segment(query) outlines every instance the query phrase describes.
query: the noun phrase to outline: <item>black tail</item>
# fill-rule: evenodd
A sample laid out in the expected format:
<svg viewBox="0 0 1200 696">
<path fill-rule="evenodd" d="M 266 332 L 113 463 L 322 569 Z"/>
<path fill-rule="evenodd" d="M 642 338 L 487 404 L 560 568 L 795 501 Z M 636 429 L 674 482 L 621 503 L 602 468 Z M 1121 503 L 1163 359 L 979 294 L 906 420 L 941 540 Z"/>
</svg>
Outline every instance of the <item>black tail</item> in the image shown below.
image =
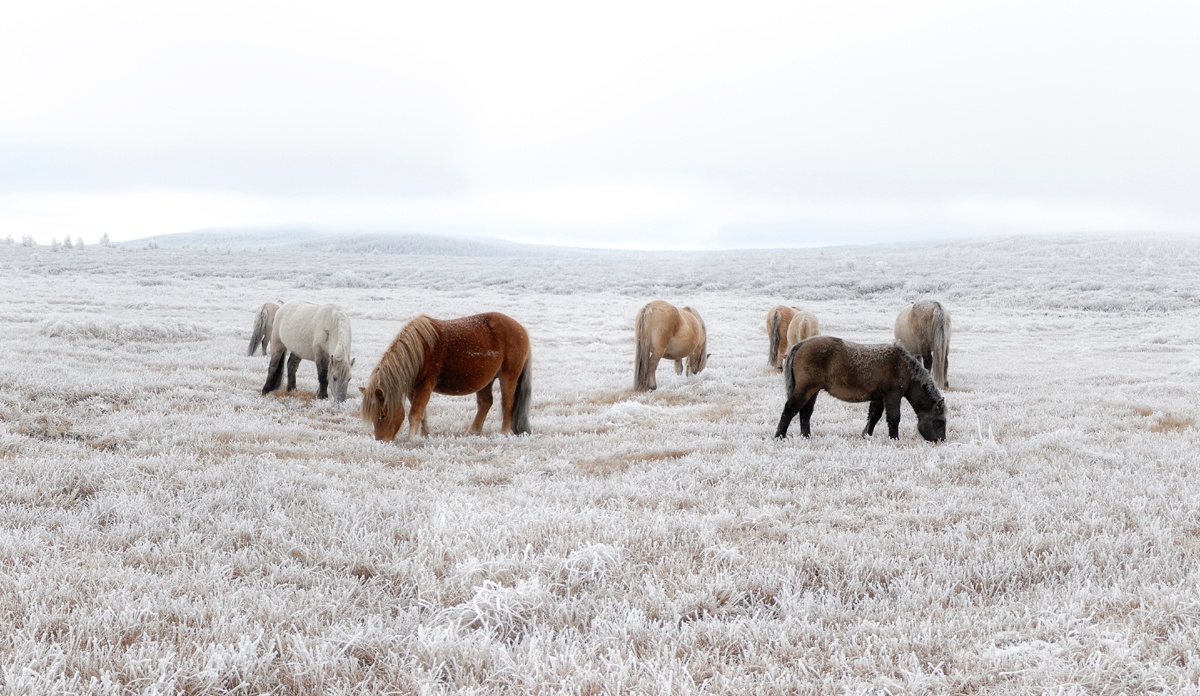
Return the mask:
<svg viewBox="0 0 1200 696">
<path fill-rule="evenodd" d="M 518 377 L 514 396 L 511 426 L 513 435 L 530 434 L 529 414 L 530 412 L 532 372 L 532 357 L 531 352 L 527 357 L 522 370 Z"/>
<path fill-rule="evenodd" d="M 781 317 L 779 312 L 772 312 L 770 319 L 769 342 L 769 363 L 771 367 L 780 368 L 780 362 L 778 349 L 781 341 L 780 330 Z"/>
</svg>

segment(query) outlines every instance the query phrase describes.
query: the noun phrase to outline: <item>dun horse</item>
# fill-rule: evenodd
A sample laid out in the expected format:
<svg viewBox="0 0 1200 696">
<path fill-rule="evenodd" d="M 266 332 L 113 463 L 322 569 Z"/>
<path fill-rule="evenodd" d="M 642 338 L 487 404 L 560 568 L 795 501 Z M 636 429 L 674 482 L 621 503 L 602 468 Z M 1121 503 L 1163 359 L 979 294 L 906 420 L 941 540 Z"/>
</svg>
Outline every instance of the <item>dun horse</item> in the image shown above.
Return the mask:
<svg viewBox="0 0 1200 696">
<path fill-rule="evenodd" d="M 780 305 L 773 308 L 767 315 L 766 324 L 767 333 L 769 338 L 768 361 L 769 365 L 776 369 L 782 369 L 782 364 L 788 350 L 787 332 L 792 318 L 799 309 L 794 307 Z"/>
<path fill-rule="evenodd" d="M 635 336 L 636 348 L 634 389 L 641 391 L 655 390 L 657 386 L 655 373 L 659 362 L 663 357 L 674 361 L 677 374 L 684 373 L 684 358 L 687 360 L 687 376 L 697 374 L 704 369 L 707 359 L 705 325 L 699 314 L 690 307 L 677 308 L 667 302 L 655 300 L 649 303 L 639 311 L 635 320 Z"/>
<path fill-rule="evenodd" d="M 249 344 L 247 356 L 253 356 L 256 349 L 261 344 L 262 355 L 267 355 L 271 337 L 273 324 L 276 313 L 281 303 L 267 302 L 259 307 L 255 314 L 255 319 Z"/>
<path fill-rule="evenodd" d="M 897 344 L 922 360 L 925 367 L 931 374 L 936 383 L 943 389 L 948 389 L 948 355 L 951 332 L 951 321 L 950 316 L 939 302 L 931 300 L 922 300 L 901 311 L 896 320 L 894 332 Z"/>
<path fill-rule="evenodd" d="M 797 344 L 790 351 L 784 365 L 787 398 L 779 422 L 775 437 L 785 439 L 790 422 L 799 413 L 803 437 L 810 437 L 810 421 L 818 394 L 822 389 L 841 400 L 851 402 L 870 402 L 868 419 L 862 436 L 870 436 L 879 419 L 886 411 L 889 437 L 897 440 L 902 399 L 907 399 L 918 417 L 918 432 L 928 441 L 945 440 L 946 414 L 944 400 L 930 376 L 918 360 L 902 348 L 891 344 L 861 345 L 828 336 L 817 336 Z"/>
<path fill-rule="evenodd" d="M 328 397 L 330 387 L 337 402 L 345 401 L 353 361 L 350 354 L 352 336 L 349 320 L 339 306 L 330 304 L 318 305 L 301 301 L 288 301 L 277 310 L 272 328 L 271 359 L 266 382 L 261 392 L 266 395 L 281 385 L 285 356 L 290 352 L 287 362 L 288 381 L 287 392 L 296 388 L 296 371 L 302 359 L 316 362 L 319 386 L 317 397 L 323 399 Z"/>
<path fill-rule="evenodd" d="M 364 420 L 373 424 L 376 440 L 394 440 L 404 422 L 406 401 L 412 404 L 408 414 L 410 439 L 420 428 L 421 435 L 428 435 L 426 407 L 432 392 L 450 395 L 476 394 L 478 410 L 470 429 L 471 434 L 480 434 L 486 416 L 493 403 L 492 385 L 497 378 L 500 382 L 503 418 L 502 430 L 518 434 L 530 433 L 529 414 L 531 395 L 531 351 L 527 332 L 518 322 L 503 314 L 494 312 L 449 320 L 437 320 L 424 315 L 416 317 L 403 327 L 381 358 L 362 391 L 361 413 Z"/>
<path fill-rule="evenodd" d="M 786 328 L 787 350 L 801 341 L 819 334 L 819 326 L 818 319 L 813 313 L 801 310 L 797 310 Z"/>
</svg>

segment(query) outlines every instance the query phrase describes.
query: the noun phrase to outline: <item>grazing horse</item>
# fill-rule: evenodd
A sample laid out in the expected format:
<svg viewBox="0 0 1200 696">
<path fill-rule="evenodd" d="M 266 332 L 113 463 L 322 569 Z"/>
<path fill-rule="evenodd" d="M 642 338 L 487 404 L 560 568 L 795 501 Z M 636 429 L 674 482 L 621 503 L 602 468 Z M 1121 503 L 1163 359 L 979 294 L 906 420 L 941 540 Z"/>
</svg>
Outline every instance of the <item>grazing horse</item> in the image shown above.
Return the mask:
<svg viewBox="0 0 1200 696">
<path fill-rule="evenodd" d="M 261 350 L 263 355 L 267 355 L 271 337 L 273 324 L 276 313 L 282 303 L 266 302 L 260 306 L 256 313 L 247 355 L 252 357 L 261 343 Z"/>
<path fill-rule="evenodd" d="M 944 400 L 929 374 L 917 359 L 902 348 L 891 344 L 863 345 L 828 336 L 817 336 L 796 344 L 786 357 L 784 369 L 787 396 L 775 437 L 785 439 L 789 424 L 797 412 L 800 416 L 802 436 L 810 437 L 810 420 L 818 393 L 823 389 L 840 400 L 851 402 L 870 402 L 867 424 L 863 431 L 863 437 L 872 435 L 875 425 L 886 409 L 889 438 L 898 439 L 901 399 L 907 399 L 918 417 L 918 431 L 928 441 L 945 440 L 946 414 Z"/>
<path fill-rule="evenodd" d="M 296 388 L 296 371 L 301 360 L 311 360 L 316 363 L 319 387 L 317 397 L 323 399 L 328 397 L 330 387 L 337 401 L 344 402 L 353 362 L 351 355 L 351 329 L 349 320 L 341 308 L 331 304 L 319 305 L 302 301 L 288 301 L 277 310 L 272 328 L 271 358 L 267 379 L 261 392 L 266 395 L 281 385 L 285 356 L 290 352 L 287 362 L 288 377 L 287 392 Z"/>
<path fill-rule="evenodd" d="M 372 372 L 362 394 L 361 413 L 364 420 L 373 424 L 375 439 L 389 441 L 395 438 L 405 419 L 405 402 L 409 401 L 409 438 L 415 436 L 419 427 L 421 435 L 428 435 L 426 407 L 432 392 L 450 395 L 476 394 L 478 410 L 469 433 L 480 434 L 486 416 L 493 403 L 492 384 L 499 378 L 503 418 L 502 429 L 518 435 L 529 433 L 532 369 L 530 344 L 527 332 L 521 324 L 504 314 L 493 312 L 449 320 L 439 320 L 423 315 L 414 318 L 401 329 Z"/>
<path fill-rule="evenodd" d="M 799 309 L 794 307 L 779 305 L 769 311 L 766 321 L 766 327 L 769 339 L 768 360 L 769 365 L 778 370 L 782 370 L 782 364 L 789 346 L 786 335 L 792 318 Z"/>
<path fill-rule="evenodd" d="M 801 341 L 819 334 L 819 325 L 817 317 L 813 313 L 801 310 L 797 310 L 786 329 L 787 350 Z"/>
<path fill-rule="evenodd" d="M 948 389 L 948 355 L 951 332 L 951 319 L 949 314 L 939 302 L 932 300 L 922 300 L 901 311 L 896 319 L 894 332 L 897 344 L 922 360 L 925 367 L 931 374 L 936 383 L 943 389 Z"/>
<path fill-rule="evenodd" d="M 707 359 L 705 325 L 699 314 L 690 307 L 677 308 L 666 302 L 657 300 L 649 303 L 639 311 L 635 320 L 635 334 L 636 348 L 634 389 L 641 391 L 655 390 L 657 386 L 655 373 L 659 362 L 664 357 L 675 362 L 676 374 L 684 373 L 683 359 L 687 358 L 687 376 L 697 374 L 705 368 Z"/>
</svg>

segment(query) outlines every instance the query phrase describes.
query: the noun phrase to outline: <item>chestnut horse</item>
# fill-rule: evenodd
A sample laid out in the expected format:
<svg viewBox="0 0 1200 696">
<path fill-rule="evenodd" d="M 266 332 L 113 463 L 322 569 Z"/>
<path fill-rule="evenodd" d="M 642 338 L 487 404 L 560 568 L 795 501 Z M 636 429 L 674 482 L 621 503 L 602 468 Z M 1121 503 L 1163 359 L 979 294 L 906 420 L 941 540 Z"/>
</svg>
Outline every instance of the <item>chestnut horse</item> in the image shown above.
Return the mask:
<svg viewBox="0 0 1200 696">
<path fill-rule="evenodd" d="M 707 361 L 705 325 L 699 314 L 690 307 L 677 308 L 666 302 L 657 300 L 649 303 L 639 311 L 635 320 L 635 336 L 636 348 L 634 389 L 641 391 L 655 390 L 657 386 L 655 373 L 659 362 L 663 357 L 674 361 L 677 374 L 684 373 L 683 359 L 687 358 L 687 375 L 697 374 L 703 370 Z"/>
<path fill-rule="evenodd" d="M 794 307 L 779 305 L 769 311 L 766 321 L 766 327 L 769 339 L 768 360 L 769 366 L 781 371 L 783 361 L 786 356 L 789 345 L 786 336 L 792 318 L 799 309 Z"/>
<path fill-rule="evenodd" d="M 450 395 L 476 394 L 478 410 L 469 433 L 480 434 L 486 416 L 493 403 L 492 385 L 498 377 L 500 383 L 503 417 L 502 432 L 511 430 L 512 434 L 528 434 L 531 393 L 531 351 L 527 332 L 519 323 L 504 314 L 494 312 L 447 320 L 439 320 L 423 315 L 414 318 L 403 327 L 381 358 L 362 391 L 361 413 L 364 420 L 373 424 L 376 440 L 392 441 L 404 423 L 406 401 L 412 404 L 408 414 L 410 440 L 419 431 L 427 436 L 426 407 L 432 392 Z"/>
<path fill-rule="evenodd" d="M 901 399 L 907 399 L 918 417 L 918 432 L 928 441 L 945 440 L 946 415 L 944 399 L 929 374 L 917 359 L 902 348 L 892 344 L 862 345 L 827 336 L 817 336 L 796 344 L 789 353 L 784 366 L 787 398 L 779 422 L 775 438 L 785 438 L 790 423 L 795 415 L 800 415 L 802 437 L 810 437 L 810 421 L 818 393 L 823 389 L 840 400 L 851 402 L 870 402 L 867 424 L 863 431 L 863 437 L 872 435 L 875 426 L 886 409 L 889 438 L 898 439 Z"/>
<path fill-rule="evenodd" d="M 951 332 L 951 321 L 950 316 L 939 302 L 932 300 L 922 300 L 901 311 L 896 319 L 894 331 L 896 343 L 921 359 L 925 367 L 931 374 L 936 383 L 944 389 L 948 389 L 948 355 Z"/>
<path fill-rule="evenodd" d="M 255 321 L 252 331 L 247 355 L 252 357 L 261 343 L 262 355 L 267 355 L 271 338 L 273 322 L 277 311 L 282 303 L 266 302 L 259 307 L 255 314 Z"/>
<path fill-rule="evenodd" d="M 797 310 L 786 329 L 787 346 L 784 355 L 793 346 L 801 341 L 819 334 L 819 323 L 817 318 L 813 313 L 801 310 Z"/>
</svg>

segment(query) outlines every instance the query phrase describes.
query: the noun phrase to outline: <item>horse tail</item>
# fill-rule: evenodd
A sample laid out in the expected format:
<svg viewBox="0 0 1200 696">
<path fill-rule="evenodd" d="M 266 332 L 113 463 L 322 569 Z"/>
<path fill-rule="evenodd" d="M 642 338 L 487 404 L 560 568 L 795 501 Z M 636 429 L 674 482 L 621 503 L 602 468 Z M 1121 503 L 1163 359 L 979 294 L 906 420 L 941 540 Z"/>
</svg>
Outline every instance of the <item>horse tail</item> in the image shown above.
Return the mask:
<svg viewBox="0 0 1200 696">
<path fill-rule="evenodd" d="M 795 377 L 793 369 L 794 358 L 801 344 L 798 342 L 789 349 L 783 363 L 784 382 L 785 386 L 786 398 L 790 399 L 795 391 Z"/>
<path fill-rule="evenodd" d="M 781 340 L 780 329 L 781 331 L 781 312 L 772 311 L 770 318 L 769 341 L 769 363 L 771 367 L 777 368 L 781 367 L 778 351 Z"/>
<path fill-rule="evenodd" d="M 260 307 L 254 324 L 247 355 L 253 356 L 256 349 L 263 340 L 270 329 L 268 325 L 268 313 L 266 307 Z"/>
<path fill-rule="evenodd" d="M 651 339 L 649 325 L 650 310 L 648 305 L 640 310 L 635 320 L 635 340 L 636 346 L 635 369 L 635 378 L 634 389 L 644 391 L 649 389 L 650 345 Z"/>
<path fill-rule="evenodd" d="M 530 434 L 529 416 L 531 399 L 532 377 L 532 355 L 530 351 L 527 356 L 523 367 L 517 379 L 514 395 L 511 424 L 512 433 L 516 435 Z"/>
<path fill-rule="evenodd" d="M 940 303 L 934 302 L 932 317 L 933 322 L 931 347 L 932 357 L 932 376 L 936 384 L 943 388 L 948 388 L 948 356 L 950 333 L 950 318 Z"/>
</svg>

